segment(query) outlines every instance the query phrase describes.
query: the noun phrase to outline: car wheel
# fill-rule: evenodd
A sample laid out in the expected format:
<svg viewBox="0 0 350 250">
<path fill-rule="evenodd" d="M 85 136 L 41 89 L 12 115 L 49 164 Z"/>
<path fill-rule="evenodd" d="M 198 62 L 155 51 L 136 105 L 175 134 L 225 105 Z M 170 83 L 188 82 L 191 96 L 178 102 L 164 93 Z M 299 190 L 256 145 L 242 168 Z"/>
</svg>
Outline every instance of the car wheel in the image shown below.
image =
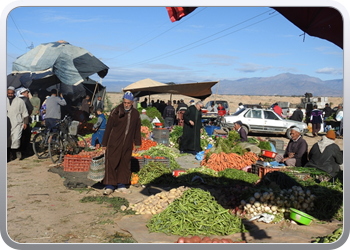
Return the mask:
<svg viewBox="0 0 350 250">
<path fill-rule="evenodd" d="M 248 136 L 249 129 L 248 128 L 248 126 L 247 128 L 244 124 L 242 127 L 242 130 L 243 128 Z"/>
<path fill-rule="evenodd" d="M 290 136 L 291 130 L 291 128 L 287 129 L 286 133 L 286 137 L 289 139 L 291 139 L 291 134 Z"/>
</svg>

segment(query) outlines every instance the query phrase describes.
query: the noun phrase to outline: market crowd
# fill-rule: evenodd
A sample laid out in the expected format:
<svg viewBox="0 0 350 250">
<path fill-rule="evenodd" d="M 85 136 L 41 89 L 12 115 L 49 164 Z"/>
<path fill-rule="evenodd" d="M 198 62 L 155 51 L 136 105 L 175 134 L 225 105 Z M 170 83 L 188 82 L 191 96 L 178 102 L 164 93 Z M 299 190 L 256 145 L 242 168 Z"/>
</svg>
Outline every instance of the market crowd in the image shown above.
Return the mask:
<svg viewBox="0 0 350 250">
<path fill-rule="evenodd" d="M 124 93 L 122 103 L 113 109 L 107 120 L 103 112 L 104 108 L 103 100 L 100 95 L 92 104 L 89 94 L 83 99 L 77 110 L 74 109 L 72 94 L 64 96 L 55 89 L 51 90 L 51 95 L 45 97 L 43 104 L 35 91 L 30 99 L 29 89 L 24 88 L 16 89 L 10 86 L 7 90 L 7 122 L 8 128 L 7 133 L 8 161 L 16 158 L 20 160 L 27 151 L 30 144 L 31 130 L 30 123 L 42 121 L 49 130 L 66 115 L 75 116 L 76 120 L 84 122 L 94 113 L 98 121 L 93 125 L 94 132 L 92 136 L 91 150 L 95 148 L 96 140 L 105 152 L 105 176 L 102 182 L 105 186 L 104 194 L 108 195 L 114 192 L 131 193 L 126 187 L 130 181 L 131 174 L 130 161 L 133 152 L 137 152 L 141 145 L 141 121 L 145 119 L 151 121 L 146 112 L 147 107 L 156 107 L 162 116 L 165 128 L 171 128 L 175 125 L 183 126 L 183 134 L 181 138 L 180 153 L 189 153 L 195 155 L 202 151 L 200 137 L 203 129 L 202 116 L 203 102 L 191 100 L 187 105 L 183 99 L 165 102 L 161 100 L 148 102 L 147 97 L 140 104 L 138 98 L 134 98 L 131 92 Z M 298 127 L 291 128 L 291 138 L 283 154 L 277 154 L 274 159 L 278 164 L 290 166 L 318 167 L 334 177 L 343 167 L 343 153 L 335 142 L 336 136 L 335 131 L 325 126 L 326 135 L 322 136 L 321 140 L 314 144 L 310 150 Z M 310 116 L 310 121 L 312 125 L 313 136 L 317 136 L 319 132 L 321 123 L 325 122 L 326 118 L 333 115 L 327 103 L 325 109 L 319 110 L 315 105 Z M 236 121 L 233 128 L 238 132 L 241 142 L 248 142 L 247 133 L 243 127 L 242 121 Z M 304 118 L 300 106 L 289 119 L 303 121 Z M 224 109 L 220 103 L 209 107 L 213 111 L 217 111 L 220 116 L 226 115 Z M 282 113 L 277 103 L 273 108 L 277 114 Z M 336 116 L 343 110 L 339 104 Z M 245 108 L 241 102 L 238 109 Z M 138 108 L 143 108 L 140 115 Z"/>
</svg>

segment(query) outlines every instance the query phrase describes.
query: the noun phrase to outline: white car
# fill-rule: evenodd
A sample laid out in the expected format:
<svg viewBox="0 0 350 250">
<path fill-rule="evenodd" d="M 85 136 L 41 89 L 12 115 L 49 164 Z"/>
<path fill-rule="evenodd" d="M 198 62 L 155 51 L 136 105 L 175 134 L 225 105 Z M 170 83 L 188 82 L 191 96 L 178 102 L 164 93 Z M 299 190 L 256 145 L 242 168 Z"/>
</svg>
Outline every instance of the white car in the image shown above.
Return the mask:
<svg viewBox="0 0 350 250">
<path fill-rule="evenodd" d="M 277 114 L 271 109 L 253 108 L 244 108 L 231 115 L 224 116 L 222 122 L 222 126 L 230 128 L 233 128 L 235 122 L 239 120 L 243 123 L 242 127 L 247 133 L 251 132 L 256 133 L 279 134 L 285 134 L 290 140 L 290 132 L 292 127 L 298 127 L 301 131 L 302 135 L 308 132 L 308 128 L 306 123 L 290 120 L 284 119 Z"/>
</svg>

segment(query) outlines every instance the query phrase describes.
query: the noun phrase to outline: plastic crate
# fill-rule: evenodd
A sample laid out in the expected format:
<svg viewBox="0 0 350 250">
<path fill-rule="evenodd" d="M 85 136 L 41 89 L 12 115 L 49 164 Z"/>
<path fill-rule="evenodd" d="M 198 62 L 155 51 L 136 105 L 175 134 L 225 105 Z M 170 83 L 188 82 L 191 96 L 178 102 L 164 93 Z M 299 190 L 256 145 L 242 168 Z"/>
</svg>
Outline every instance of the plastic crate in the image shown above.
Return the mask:
<svg viewBox="0 0 350 250">
<path fill-rule="evenodd" d="M 251 173 L 258 175 L 259 175 L 259 165 L 253 164 L 251 166 Z"/>
<path fill-rule="evenodd" d="M 131 172 L 139 172 L 141 168 L 142 168 L 145 163 L 145 159 L 143 157 L 139 158 L 131 157 Z"/>
<path fill-rule="evenodd" d="M 281 169 L 277 168 L 265 167 L 260 166 L 259 169 L 259 177 L 261 178 L 266 175 L 266 174 L 270 172 L 278 171 Z"/>
<path fill-rule="evenodd" d="M 221 127 L 219 126 L 205 126 L 205 130 L 209 136 L 213 135 L 214 130 L 217 129 L 219 130 Z"/>
<path fill-rule="evenodd" d="M 65 156 L 64 159 L 63 165 L 64 169 L 64 171 L 69 172 L 88 172 L 92 161 L 92 158 L 90 157 L 86 157 L 68 156 L 70 157 Z"/>
<path fill-rule="evenodd" d="M 159 162 L 165 164 L 169 169 L 170 165 L 170 161 L 169 158 L 165 157 L 165 159 L 161 159 L 151 158 L 152 159 L 145 158 L 144 160 L 144 164 L 147 164 L 153 161 L 154 162 Z"/>
<path fill-rule="evenodd" d="M 103 153 L 103 155 L 93 158 L 92 158 L 90 166 L 89 171 L 87 178 L 92 180 L 98 182 L 103 180 L 105 175 L 105 156 Z"/>
</svg>

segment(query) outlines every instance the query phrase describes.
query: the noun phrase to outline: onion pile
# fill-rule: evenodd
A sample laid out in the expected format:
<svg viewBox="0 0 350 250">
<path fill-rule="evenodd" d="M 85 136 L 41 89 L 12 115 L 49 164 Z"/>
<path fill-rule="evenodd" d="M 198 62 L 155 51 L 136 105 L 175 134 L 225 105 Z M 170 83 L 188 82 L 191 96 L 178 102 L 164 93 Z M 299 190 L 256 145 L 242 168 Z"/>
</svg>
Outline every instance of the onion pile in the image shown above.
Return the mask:
<svg viewBox="0 0 350 250">
<path fill-rule="evenodd" d="M 304 190 L 299 186 L 293 186 L 292 188 L 287 190 L 285 189 L 281 190 L 279 193 L 273 192 L 271 188 L 267 191 L 263 192 L 257 192 L 251 197 L 247 200 L 242 200 L 240 207 L 239 205 L 240 212 L 252 217 L 263 213 L 267 213 L 277 215 L 285 212 L 289 212 L 289 208 L 294 208 L 304 212 L 309 212 L 314 210 L 314 201 L 316 196 L 312 194 L 310 190 Z"/>
<path fill-rule="evenodd" d="M 178 188 L 174 188 L 169 191 L 165 191 L 155 194 L 157 195 L 152 195 L 140 203 L 134 204 L 130 204 L 131 209 L 137 213 L 135 214 L 157 214 L 161 212 L 167 208 L 169 204 L 170 204 L 176 199 L 181 197 L 184 191 L 185 191 L 190 188 L 182 186 Z"/>
</svg>

